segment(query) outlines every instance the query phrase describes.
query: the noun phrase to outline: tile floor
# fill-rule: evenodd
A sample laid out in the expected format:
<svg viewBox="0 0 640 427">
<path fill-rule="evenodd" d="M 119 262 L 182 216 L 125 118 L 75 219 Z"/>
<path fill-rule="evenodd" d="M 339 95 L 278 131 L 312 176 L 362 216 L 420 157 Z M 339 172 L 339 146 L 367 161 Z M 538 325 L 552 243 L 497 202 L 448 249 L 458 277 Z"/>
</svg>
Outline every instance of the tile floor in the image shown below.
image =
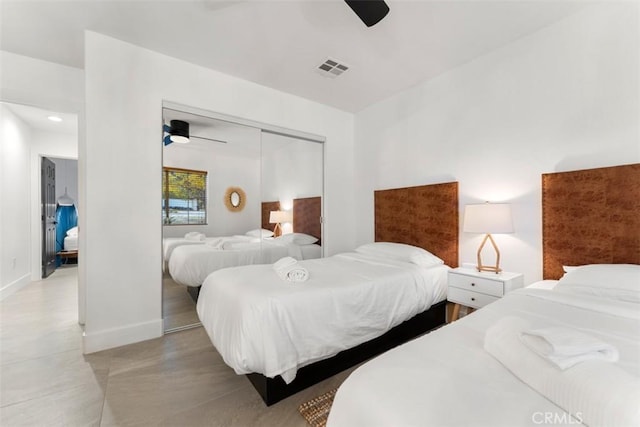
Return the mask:
<svg viewBox="0 0 640 427">
<path fill-rule="evenodd" d="M 77 323 L 77 267 L 62 267 L 47 279 L 33 283 L 0 302 L 0 426 L 152 426 L 307 426 L 297 411 L 298 405 L 339 385 L 350 371 L 344 372 L 267 408 L 246 378 L 238 375 L 226 366 L 201 327 L 167 335 L 161 338 L 89 355 L 82 355 L 81 328 Z"/>
</svg>

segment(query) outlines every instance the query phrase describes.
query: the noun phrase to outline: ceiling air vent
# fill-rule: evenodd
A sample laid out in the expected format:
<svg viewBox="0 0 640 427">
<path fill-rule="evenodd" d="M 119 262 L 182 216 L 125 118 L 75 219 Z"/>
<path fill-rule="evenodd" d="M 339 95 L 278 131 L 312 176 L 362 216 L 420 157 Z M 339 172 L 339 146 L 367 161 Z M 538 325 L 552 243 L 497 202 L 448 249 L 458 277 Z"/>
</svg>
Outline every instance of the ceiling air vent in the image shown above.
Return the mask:
<svg viewBox="0 0 640 427">
<path fill-rule="evenodd" d="M 330 58 L 329 57 L 326 61 L 317 67 L 317 71 L 321 74 L 326 77 L 334 78 L 340 75 L 350 68 L 346 65 Z"/>
</svg>

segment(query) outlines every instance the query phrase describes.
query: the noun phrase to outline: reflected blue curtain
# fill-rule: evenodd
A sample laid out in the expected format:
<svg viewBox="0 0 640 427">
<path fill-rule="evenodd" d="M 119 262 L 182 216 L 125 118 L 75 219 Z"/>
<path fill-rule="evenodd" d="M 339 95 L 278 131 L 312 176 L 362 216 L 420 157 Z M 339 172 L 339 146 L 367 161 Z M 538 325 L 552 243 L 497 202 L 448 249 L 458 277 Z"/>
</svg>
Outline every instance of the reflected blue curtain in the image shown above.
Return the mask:
<svg viewBox="0 0 640 427">
<path fill-rule="evenodd" d="M 64 239 L 66 236 L 66 232 L 77 225 L 77 211 L 75 205 L 66 205 L 64 206 L 58 205 L 56 212 L 56 252 L 62 251 L 63 247 Z M 61 266 L 61 259 L 57 255 L 56 260 L 56 265 Z"/>
</svg>

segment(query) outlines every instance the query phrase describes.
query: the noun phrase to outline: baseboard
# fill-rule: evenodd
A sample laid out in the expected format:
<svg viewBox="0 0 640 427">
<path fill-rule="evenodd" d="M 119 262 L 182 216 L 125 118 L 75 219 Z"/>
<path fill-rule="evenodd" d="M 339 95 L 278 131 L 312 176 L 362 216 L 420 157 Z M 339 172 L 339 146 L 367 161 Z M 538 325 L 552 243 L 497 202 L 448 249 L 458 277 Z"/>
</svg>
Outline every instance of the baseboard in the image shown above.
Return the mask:
<svg viewBox="0 0 640 427">
<path fill-rule="evenodd" d="M 23 288 L 31 282 L 31 273 L 24 274 L 25 275 L 1 288 L 0 289 L 0 301 L 4 300 L 5 298 Z"/>
<path fill-rule="evenodd" d="M 87 354 L 109 349 L 161 337 L 163 334 L 163 319 L 158 319 L 151 321 L 128 326 L 89 333 L 85 332 L 83 335 L 83 353 Z"/>
</svg>

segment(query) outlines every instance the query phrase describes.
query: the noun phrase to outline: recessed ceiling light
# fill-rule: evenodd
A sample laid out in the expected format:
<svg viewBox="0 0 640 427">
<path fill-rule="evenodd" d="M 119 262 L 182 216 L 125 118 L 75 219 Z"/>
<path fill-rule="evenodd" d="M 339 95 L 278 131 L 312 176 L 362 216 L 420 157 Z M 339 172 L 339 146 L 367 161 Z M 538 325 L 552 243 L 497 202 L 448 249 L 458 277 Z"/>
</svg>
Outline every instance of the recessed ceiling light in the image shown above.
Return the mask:
<svg viewBox="0 0 640 427">
<path fill-rule="evenodd" d="M 62 120 L 63 119 L 57 116 L 48 116 L 48 119 L 54 122 L 61 122 Z"/>
</svg>

